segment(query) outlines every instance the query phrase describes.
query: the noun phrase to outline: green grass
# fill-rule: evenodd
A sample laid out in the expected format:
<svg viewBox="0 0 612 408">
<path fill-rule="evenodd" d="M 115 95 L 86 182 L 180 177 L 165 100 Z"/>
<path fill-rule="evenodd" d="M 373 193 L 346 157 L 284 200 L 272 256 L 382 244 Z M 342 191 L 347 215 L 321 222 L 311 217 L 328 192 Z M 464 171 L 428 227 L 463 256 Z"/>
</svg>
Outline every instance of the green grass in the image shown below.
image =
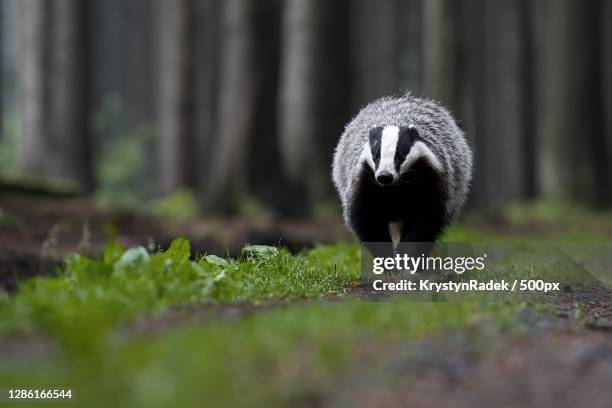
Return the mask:
<svg viewBox="0 0 612 408">
<path fill-rule="evenodd" d="M 38 278 L 22 283 L 17 294 L 0 296 L 0 334 L 9 339 L 33 336 L 52 346 L 50 352 L 29 356 L 27 352 L 3 357 L 0 363 L 0 385 L 30 387 L 74 387 L 79 401 L 68 406 L 259 406 L 292 405 L 309 400 L 313 396 L 332 395 L 339 378 L 352 370 L 367 369 L 367 364 L 386 354 L 391 346 L 454 332 L 494 331 L 503 328 L 520 328 L 516 318 L 524 303 L 438 303 L 398 301 L 366 302 L 353 299 L 336 300 L 360 274 L 360 248 L 354 243 L 320 246 L 295 256 L 283 249 L 258 245 L 246 247 L 238 260 L 203 255 L 191 260 L 188 240 L 175 240 L 167 251 L 150 254 L 143 248 L 126 249 L 112 242 L 98 260 L 72 254 L 57 277 Z M 193 306 L 202 308 L 212 305 L 242 304 L 247 309 L 262 305 L 256 312 L 235 318 L 214 317 L 211 313 L 201 315 L 200 320 L 173 324 L 151 331 L 137 331 L 132 319 L 144 316 L 151 320 L 162 319 L 171 311 Z M 470 237 L 469 232 L 455 232 L 455 236 Z M 323 298 L 298 303 L 291 300 Z"/>
<path fill-rule="evenodd" d="M 362 314 L 362 306 L 357 304 L 343 306 L 331 315 L 332 305 L 292 306 L 233 322 L 211 321 L 200 327 L 173 329 L 156 338 L 125 335 L 130 319 L 144 314 L 154 319 L 165 315 L 168 310 L 198 305 L 272 301 L 270 308 L 287 305 L 286 301 L 342 293 L 349 282 L 359 275 L 359 247 L 352 243 L 315 248 L 301 255 L 293 255 L 283 249 L 257 245 L 245 247 L 240 259 L 226 259 L 211 255 L 190 259 L 189 241 L 181 238 L 174 241 L 167 251 L 150 254 L 142 247 L 126 249 L 112 242 L 98 260 L 75 254 L 67 258 L 65 267 L 57 277 L 31 279 L 21 284 L 18 293 L 0 297 L 0 332 L 9 338 L 35 335 L 58 347 L 57 352 L 32 360 L 21 354 L 0 362 L 0 384 L 15 386 L 58 386 L 67 384 L 77 388 L 82 405 L 163 406 L 172 405 L 168 398 L 194 402 L 206 396 L 207 401 L 230 402 L 238 388 L 258 381 L 260 365 L 271 365 L 267 370 L 279 369 L 277 360 L 285 353 L 290 359 L 306 338 L 321 335 L 320 343 L 312 343 L 313 353 L 323 353 L 315 359 L 326 359 L 325 367 L 341 356 L 329 351 L 331 339 L 360 321 L 367 324 L 371 317 Z M 267 387 L 252 386 L 252 398 L 270 397 Z"/>
<path fill-rule="evenodd" d="M 34 278 L 21 285 L 17 295 L 0 297 L 0 332 L 33 329 L 42 329 L 61 339 L 73 340 L 73 331 L 89 329 L 98 332 L 108 330 L 121 321 L 143 312 L 161 313 L 171 307 L 213 303 L 238 303 L 259 300 L 279 300 L 322 295 L 342 292 L 346 284 L 359 275 L 359 247 L 348 243 L 316 248 L 303 255 L 293 255 L 284 249 L 264 246 L 249 246 L 244 248 L 242 257 L 235 260 L 209 255 L 190 260 L 189 240 L 180 238 L 173 242 L 167 251 L 150 254 L 142 246 L 125 250 L 117 243 L 110 244 L 100 259 L 92 259 L 76 254 L 68 257 L 65 268 L 57 278 Z"/>
<path fill-rule="evenodd" d="M 572 230 L 578 234 L 584 234 L 585 229 L 592 231 L 597 231 L 609 225 L 612 220 L 612 213 L 608 208 L 607 210 L 601 209 L 596 211 L 591 208 L 585 207 L 562 198 L 556 199 L 542 199 L 533 201 L 528 203 L 514 204 L 507 207 L 504 212 L 504 216 L 505 220 L 514 226 L 536 225 L 545 226 L 565 226 L 567 230 Z"/>
<path fill-rule="evenodd" d="M 29 359 L 18 355 L 0 363 L 0 384 L 49 387 L 72 386 L 76 391 L 80 406 L 264 406 L 293 405 L 312 392 L 322 395 L 333 393 L 337 378 L 353 368 L 367 369 L 368 363 L 385 354 L 389 346 L 451 331 L 488 325 L 506 325 L 515 310 L 507 307 L 480 306 L 469 304 L 389 302 L 377 303 L 349 301 L 329 303 L 313 303 L 285 306 L 235 320 L 218 320 L 172 330 L 156 335 L 130 335 L 118 331 L 104 341 L 81 347 L 69 347 L 46 359 Z"/>
<path fill-rule="evenodd" d="M 511 229 L 502 233 L 494 231 L 486 231 L 468 227 L 463 226 L 451 228 L 447 231 L 440 241 L 446 242 L 463 243 L 469 242 L 484 243 L 519 243 L 526 242 L 535 243 L 539 242 L 550 243 L 600 243 L 609 241 L 609 235 L 605 233 L 599 232 L 591 227 L 580 229 L 576 227 L 564 232 L 554 231 L 541 231 L 526 233 L 519 230 L 512 231 Z M 612 219 L 605 221 L 601 220 L 601 226 L 612 225 Z"/>
</svg>

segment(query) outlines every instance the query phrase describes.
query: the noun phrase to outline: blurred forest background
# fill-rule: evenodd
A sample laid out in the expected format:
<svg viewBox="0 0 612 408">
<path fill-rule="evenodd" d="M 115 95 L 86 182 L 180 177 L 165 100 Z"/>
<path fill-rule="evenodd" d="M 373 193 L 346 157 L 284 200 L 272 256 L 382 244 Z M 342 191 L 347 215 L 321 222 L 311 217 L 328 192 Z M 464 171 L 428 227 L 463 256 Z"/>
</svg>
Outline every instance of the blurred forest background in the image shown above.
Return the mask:
<svg viewBox="0 0 612 408">
<path fill-rule="evenodd" d="M 330 179 L 331 154 L 344 126 L 363 104 L 381 96 L 406 91 L 437 99 L 454 112 L 476 152 L 476 171 L 470 209 L 494 217 L 509 204 L 537 199 L 560 200 L 595 208 L 612 207 L 612 0 L 547 0 L 379 0 L 0 0 L 1 99 L 0 178 L 72 182 L 101 203 L 132 207 L 172 194 L 192 197 L 203 210 L 238 214 L 248 202 L 284 216 L 308 216 L 330 203 L 339 208 Z"/>
</svg>

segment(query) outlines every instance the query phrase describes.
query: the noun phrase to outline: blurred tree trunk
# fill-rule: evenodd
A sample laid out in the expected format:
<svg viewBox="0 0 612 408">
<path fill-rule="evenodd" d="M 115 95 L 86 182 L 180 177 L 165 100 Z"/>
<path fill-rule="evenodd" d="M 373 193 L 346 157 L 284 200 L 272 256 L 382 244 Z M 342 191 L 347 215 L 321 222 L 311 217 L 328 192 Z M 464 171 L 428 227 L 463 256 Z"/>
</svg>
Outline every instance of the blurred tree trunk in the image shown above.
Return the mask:
<svg viewBox="0 0 612 408">
<path fill-rule="evenodd" d="M 256 91 L 255 116 L 253 130 L 257 137 L 251 139 L 249 146 L 249 159 L 248 180 L 250 192 L 254 198 L 279 214 L 286 215 L 295 215 L 304 213 L 306 206 L 306 200 L 296 200 L 296 192 L 291 190 L 291 186 L 283 173 L 278 140 L 278 102 L 279 80 L 281 66 L 280 57 L 281 53 L 280 46 L 281 42 L 282 16 L 284 0 L 259 0 L 255 20 L 255 37 L 259 45 L 257 49 L 257 64 L 254 68 L 258 77 Z M 280 189 L 284 194 L 277 194 Z M 277 180 L 271 184 L 270 180 Z"/>
<path fill-rule="evenodd" d="M 568 0 L 548 1 L 544 2 L 545 29 L 542 51 L 542 69 L 539 79 L 542 85 L 539 138 L 538 172 L 541 192 L 547 196 L 568 198 L 583 202 L 592 202 L 598 199 L 594 193 L 601 191 L 600 186 L 601 166 L 608 168 L 602 156 L 602 121 L 599 52 L 599 6 L 599 1 L 579 2 Z"/>
<path fill-rule="evenodd" d="M 222 30 L 223 46 L 221 55 L 219 100 L 218 98 L 219 120 L 215 137 L 218 142 L 215 147 L 212 166 L 205 201 L 212 208 L 227 210 L 234 210 L 239 203 L 239 199 L 246 193 L 246 175 L 248 155 L 246 147 L 250 139 L 254 115 L 256 78 L 252 70 L 255 63 L 254 16 L 255 2 L 248 0 L 228 0 L 223 3 L 223 25 Z"/>
<path fill-rule="evenodd" d="M 480 8 L 480 0 L 465 0 L 459 12 L 459 45 L 460 58 L 463 62 L 463 67 L 459 71 L 458 76 L 461 84 L 459 97 L 460 109 L 454 112 L 460 123 L 460 127 L 465 131 L 467 139 L 471 146 L 475 147 L 475 123 L 476 119 L 475 108 L 475 94 L 478 89 L 476 82 L 480 79 L 474 72 L 479 69 L 479 59 L 481 56 L 475 45 L 480 41 L 479 37 L 483 31 L 482 24 L 474 24 L 478 18 L 482 18 L 483 13 Z M 469 207 L 474 203 L 472 199 L 468 199 L 467 204 Z M 469 194 L 473 196 L 475 192 L 473 187 Z M 472 183 L 478 183 L 479 179 L 475 179 Z"/>
<path fill-rule="evenodd" d="M 354 0 L 350 2 L 351 60 L 351 74 L 354 92 L 351 96 L 352 102 L 351 110 L 356 111 L 369 102 L 382 96 L 398 93 L 399 89 L 399 65 L 400 46 L 398 32 L 398 27 L 409 23 L 397 21 L 400 9 L 398 0 L 388 0 L 376 2 L 368 0 Z"/>
<path fill-rule="evenodd" d="M 90 8 L 89 31 L 92 45 L 90 52 L 89 68 L 91 75 L 90 96 L 92 111 L 95 118 L 92 131 L 92 137 L 95 151 L 100 151 L 108 140 L 122 133 L 124 125 L 114 117 L 110 117 L 117 109 L 121 87 L 122 65 L 117 51 L 125 41 L 121 32 L 121 22 L 122 0 L 89 0 Z"/>
<path fill-rule="evenodd" d="M 349 3 L 350 37 L 350 74 L 353 92 L 350 96 L 351 103 L 350 110 L 354 113 L 365 104 L 379 97 L 409 91 L 418 96 L 423 91 L 423 9 L 425 0 L 388 0 L 377 2 L 366 0 L 353 0 Z"/>
<path fill-rule="evenodd" d="M 522 37 L 523 24 L 522 1 L 490 2 L 481 0 L 474 3 L 472 47 L 474 47 L 476 59 L 472 68 L 472 80 L 475 123 L 476 156 L 476 179 L 474 185 L 475 202 L 486 214 L 493 217 L 499 215 L 505 206 L 514 201 L 524 199 L 528 194 L 529 166 L 527 165 L 525 132 L 527 128 L 524 105 L 527 94 L 524 86 L 525 64 L 524 41 Z"/>
<path fill-rule="evenodd" d="M 315 133 L 316 145 L 321 149 L 317 153 L 322 164 L 322 178 L 323 188 L 311 185 L 318 182 L 318 178 L 309 181 L 311 198 L 316 199 L 316 194 L 320 194 L 324 197 L 330 197 L 333 190 L 331 179 L 331 167 L 334 150 L 346 124 L 352 115 L 350 109 L 350 87 L 349 76 L 350 72 L 349 35 L 349 24 L 346 17 L 346 11 L 348 7 L 348 0 L 337 0 L 332 2 L 325 1 L 319 35 L 320 53 L 322 57 L 317 64 L 317 72 L 318 80 L 316 84 L 319 90 L 316 104 L 317 108 L 316 113 L 321 125 Z"/>
<path fill-rule="evenodd" d="M 340 13 L 344 10 L 340 2 L 331 2 L 323 0 L 288 0 L 285 4 L 283 19 L 283 30 L 281 50 L 281 69 L 278 111 L 279 129 L 279 141 L 283 170 L 292 184 L 304 187 L 310 204 L 316 204 L 331 193 L 330 170 L 333 142 L 339 137 L 346 114 L 346 87 L 342 84 L 346 74 L 342 69 L 345 59 L 342 54 L 343 45 L 336 47 L 333 43 L 342 37 L 342 29 L 332 25 L 342 20 Z"/>
<path fill-rule="evenodd" d="M 22 141 L 21 171 L 25 175 L 78 182 L 85 190 L 91 190 L 93 186 L 88 126 L 88 82 L 86 77 L 87 39 L 85 27 L 86 3 L 78 0 L 65 0 L 50 2 L 42 0 L 22 0 L 21 48 L 23 69 L 20 76 L 22 101 L 21 105 Z"/>
<path fill-rule="evenodd" d="M 603 194 L 602 201 L 609 206 L 612 206 L 612 23 L 612 2 L 608 1 L 602 1 L 602 10 L 599 23 L 600 23 L 602 39 L 600 48 L 602 55 L 601 75 L 603 98 L 602 96 L 604 126 L 605 130 L 605 150 L 606 154 L 602 176 L 602 184 L 600 187 Z"/>
<path fill-rule="evenodd" d="M 423 2 L 423 89 L 425 96 L 439 101 L 453 111 L 457 110 L 459 104 L 458 79 L 458 65 L 459 48 L 458 43 L 460 36 L 458 32 L 459 2 L 452 0 L 428 0 Z"/>
<path fill-rule="evenodd" d="M 521 194 L 525 199 L 534 199 L 537 194 L 536 162 L 537 158 L 536 144 L 537 111 L 538 107 L 536 103 L 538 96 L 536 78 L 536 67 L 539 62 L 536 55 L 536 45 L 537 41 L 536 28 L 536 6 L 533 0 L 520 0 L 519 22 L 520 60 L 520 77 L 522 94 L 520 104 L 522 108 L 521 136 L 523 143 L 524 164 L 523 175 L 524 179 Z"/>
<path fill-rule="evenodd" d="M 160 47 L 158 116 L 159 121 L 158 156 L 159 182 L 162 193 L 167 194 L 182 186 L 195 186 L 195 157 L 193 123 L 193 60 L 192 56 L 193 10 L 192 0 L 160 0 L 159 5 Z"/>
<path fill-rule="evenodd" d="M 87 69 L 88 51 L 87 18 L 88 14 L 87 3 L 80 0 L 62 0 L 53 2 L 54 11 L 53 20 L 53 47 L 51 84 L 53 91 L 51 103 L 51 111 L 52 123 L 56 123 L 52 129 L 54 138 L 66 156 L 62 159 L 58 176 L 77 180 L 88 191 L 93 190 L 92 154 L 91 149 L 89 127 L 89 78 Z"/>
<path fill-rule="evenodd" d="M 21 152 L 20 169 L 23 174 L 37 176 L 46 173 L 45 162 L 47 140 L 48 136 L 45 125 L 48 121 L 49 116 L 47 99 L 49 93 L 46 85 L 49 65 L 47 59 L 49 37 L 48 4 L 45 0 L 26 0 L 21 2 L 21 30 L 20 34 L 21 64 L 23 68 L 20 76 L 21 100 Z"/>
<path fill-rule="evenodd" d="M 4 5 L 3 0 L 0 0 L 0 140 L 2 140 L 4 127 L 3 128 L 4 110 L 4 80 L 4 44 L 3 27 L 4 17 Z"/>
<path fill-rule="evenodd" d="M 121 69 L 120 84 L 127 129 L 129 130 L 152 125 L 154 104 L 155 99 L 154 94 L 153 79 L 156 73 L 154 71 L 157 66 L 153 59 L 153 43 L 154 3 L 150 0 L 131 0 L 120 3 L 121 20 L 120 29 L 122 35 L 119 44 Z"/>
<path fill-rule="evenodd" d="M 195 2 L 196 25 L 194 36 L 194 65 L 195 69 L 194 100 L 196 114 L 194 118 L 194 129 L 196 136 L 196 145 L 195 149 L 198 160 L 196 160 L 197 186 L 198 200 L 205 204 L 205 195 L 210 173 L 212 166 L 211 160 L 215 155 L 215 143 L 217 139 L 217 126 L 218 112 L 217 103 L 219 87 L 219 59 L 221 47 L 220 40 L 222 3 L 217 0 L 200 0 Z"/>
<path fill-rule="evenodd" d="M 423 45 L 423 88 L 425 96 L 439 101 L 453 111 L 457 111 L 459 106 L 459 41 L 460 37 L 459 30 L 459 2 L 452 0 L 425 0 L 423 4 Z"/>
<path fill-rule="evenodd" d="M 399 59 L 399 85 L 402 90 L 407 90 L 418 96 L 422 93 L 423 87 L 423 8 L 424 0 L 399 0 L 399 5 L 400 9 L 396 18 L 396 23 L 398 27 L 399 33 L 398 55 Z"/>
</svg>

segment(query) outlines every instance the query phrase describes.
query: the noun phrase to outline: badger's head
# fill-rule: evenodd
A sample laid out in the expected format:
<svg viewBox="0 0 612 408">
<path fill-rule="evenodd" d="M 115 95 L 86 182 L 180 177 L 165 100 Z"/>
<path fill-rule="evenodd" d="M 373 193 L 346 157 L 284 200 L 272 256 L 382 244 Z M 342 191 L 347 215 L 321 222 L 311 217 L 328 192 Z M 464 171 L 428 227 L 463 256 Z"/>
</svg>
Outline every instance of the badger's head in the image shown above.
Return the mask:
<svg viewBox="0 0 612 408">
<path fill-rule="evenodd" d="M 441 171 L 441 166 L 437 157 L 420 137 L 417 129 L 413 126 L 374 126 L 369 133 L 369 138 L 364 147 L 362 158 L 373 171 L 377 183 L 383 187 L 397 183 L 404 173 L 408 172 L 414 164 L 421 159 L 436 171 Z"/>
</svg>

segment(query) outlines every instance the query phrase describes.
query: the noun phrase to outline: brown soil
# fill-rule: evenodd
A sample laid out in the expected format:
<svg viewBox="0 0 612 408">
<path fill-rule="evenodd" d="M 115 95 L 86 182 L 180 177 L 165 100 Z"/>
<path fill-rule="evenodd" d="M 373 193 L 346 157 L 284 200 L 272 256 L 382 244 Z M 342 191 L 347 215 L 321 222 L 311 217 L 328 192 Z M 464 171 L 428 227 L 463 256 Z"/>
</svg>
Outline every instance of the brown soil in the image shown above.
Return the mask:
<svg viewBox="0 0 612 408">
<path fill-rule="evenodd" d="M 393 350 L 395 354 L 374 370 L 369 366 L 365 375 L 354 374 L 351 379 L 345 382 L 337 400 L 329 405 L 340 406 L 384 407 L 577 407 L 609 407 L 612 400 L 612 344 L 609 337 L 603 333 L 585 332 L 552 331 L 531 335 L 506 337 L 493 344 L 483 346 L 469 338 L 438 340 L 428 344 L 420 344 L 418 350 L 411 348 Z"/>
<path fill-rule="evenodd" d="M 521 327 L 520 332 L 501 331 L 480 323 L 461 335 L 449 332 L 417 343 L 389 344 L 383 349 L 365 345 L 363 350 L 357 352 L 355 364 L 322 389 L 307 388 L 294 397 L 297 406 L 426 407 L 609 407 L 612 396 L 612 346 L 610 326 L 612 319 L 612 300 L 607 302 L 563 303 L 556 307 L 556 312 L 536 312 L 529 308 L 517 317 L 517 326 Z M 265 302 L 260 304 L 248 304 L 225 306 L 215 305 L 175 311 L 163 317 L 144 316 L 124 326 L 123 333 L 129 336 L 143 336 L 154 335 L 179 326 L 201 324 L 211 321 L 240 319 L 250 315 L 286 306 L 288 302 Z M 364 297 L 361 290 L 351 290 L 344 296 L 323 299 L 326 301 L 340 301 L 344 298 L 358 296 L 367 301 L 383 300 Z"/>
<path fill-rule="evenodd" d="M 524 334 L 485 333 L 479 328 L 460 336 L 449 333 L 414 345 L 399 345 L 375 352 L 374 362 L 353 370 L 334 387 L 333 395 L 319 396 L 319 400 L 330 406 L 395 407 L 609 407 L 612 400 L 612 344 L 609 326 L 595 330 L 589 322 L 594 318 L 612 322 L 612 301 L 604 304 L 586 305 L 579 315 L 565 306 L 560 307 L 559 317 L 529 313 L 523 317 L 528 328 Z"/>
</svg>

